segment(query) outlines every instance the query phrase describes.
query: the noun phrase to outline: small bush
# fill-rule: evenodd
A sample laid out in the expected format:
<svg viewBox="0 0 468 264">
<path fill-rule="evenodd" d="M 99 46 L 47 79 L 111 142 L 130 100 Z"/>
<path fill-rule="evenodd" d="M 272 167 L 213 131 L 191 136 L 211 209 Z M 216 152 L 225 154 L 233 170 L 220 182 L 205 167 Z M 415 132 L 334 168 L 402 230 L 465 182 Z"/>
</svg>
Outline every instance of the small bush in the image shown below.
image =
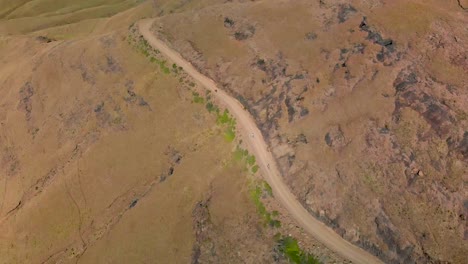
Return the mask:
<svg viewBox="0 0 468 264">
<path fill-rule="evenodd" d="M 219 111 L 217 106 L 216 106 L 211 102 L 207 102 L 206 107 L 206 108 L 210 113 L 212 112 L 216 112 L 217 110 Z"/>
<path fill-rule="evenodd" d="M 235 138 L 235 133 L 233 128 L 232 127 L 228 127 L 225 132 L 225 138 L 228 142 L 232 142 Z"/>
<path fill-rule="evenodd" d="M 271 186 L 265 181 L 263 181 L 263 186 L 266 193 L 271 197 L 273 196 L 273 192 Z"/>
<path fill-rule="evenodd" d="M 299 246 L 297 240 L 289 236 L 284 236 L 278 240 L 278 247 L 279 251 L 283 253 L 292 263 L 301 264 L 318 264 L 320 263 L 314 256 L 303 251 Z"/>
<path fill-rule="evenodd" d="M 248 165 L 253 166 L 255 164 L 256 160 L 254 155 L 251 155 L 247 156 L 246 160 Z"/>
<path fill-rule="evenodd" d="M 269 226 L 273 228 L 280 228 L 281 226 L 281 222 L 279 220 L 271 219 L 269 222 Z"/>
<path fill-rule="evenodd" d="M 199 93 L 195 92 L 192 93 L 193 97 L 193 101 L 194 103 L 198 103 L 203 104 L 204 102 L 204 98 L 199 95 Z"/>
<path fill-rule="evenodd" d="M 258 165 L 256 165 L 252 167 L 252 173 L 256 173 L 257 172 L 259 168 Z"/>
</svg>

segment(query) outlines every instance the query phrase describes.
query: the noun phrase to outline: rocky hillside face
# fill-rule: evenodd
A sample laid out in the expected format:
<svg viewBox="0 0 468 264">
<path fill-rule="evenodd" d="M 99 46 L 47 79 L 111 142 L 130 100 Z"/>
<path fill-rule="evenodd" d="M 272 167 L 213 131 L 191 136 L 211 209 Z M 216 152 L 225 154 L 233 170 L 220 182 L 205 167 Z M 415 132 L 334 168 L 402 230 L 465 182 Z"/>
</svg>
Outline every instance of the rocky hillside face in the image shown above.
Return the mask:
<svg viewBox="0 0 468 264">
<path fill-rule="evenodd" d="M 468 255 L 467 195 L 468 127 L 468 59 L 467 3 L 463 1 L 402 1 L 378 0 L 356 1 L 321 0 L 317 1 L 229 1 L 197 10 L 176 13 L 162 17 L 154 26 L 155 33 L 164 38 L 202 71 L 239 99 L 255 118 L 277 159 L 286 182 L 308 210 L 348 240 L 364 248 L 389 263 L 464 263 Z"/>
</svg>

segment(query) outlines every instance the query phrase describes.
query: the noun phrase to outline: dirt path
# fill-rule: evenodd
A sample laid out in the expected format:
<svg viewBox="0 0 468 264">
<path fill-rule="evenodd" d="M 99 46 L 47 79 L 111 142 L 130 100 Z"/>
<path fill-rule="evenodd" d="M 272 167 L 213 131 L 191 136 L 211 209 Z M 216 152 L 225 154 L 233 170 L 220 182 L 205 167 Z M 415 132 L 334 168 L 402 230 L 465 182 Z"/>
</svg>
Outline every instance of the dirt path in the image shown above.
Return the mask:
<svg viewBox="0 0 468 264">
<path fill-rule="evenodd" d="M 171 61 L 181 67 L 200 84 L 210 91 L 219 101 L 227 107 L 232 115 L 236 118 L 239 130 L 244 141 L 247 143 L 249 151 L 253 153 L 265 179 L 271 186 L 274 193 L 274 197 L 283 205 L 302 228 L 320 242 L 343 257 L 355 263 L 382 263 L 376 257 L 358 247 L 353 245 L 344 239 L 327 226 L 310 215 L 291 192 L 288 187 L 283 181 L 275 161 L 272 155 L 268 150 L 267 145 L 261 133 L 253 119 L 238 101 L 223 91 L 218 89 L 214 81 L 198 72 L 195 68 L 178 53 L 170 48 L 162 41 L 157 38 L 150 30 L 153 19 L 147 19 L 139 22 L 139 30 L 143 36 L 153 48 L 157 49 Z"/>
</svg>

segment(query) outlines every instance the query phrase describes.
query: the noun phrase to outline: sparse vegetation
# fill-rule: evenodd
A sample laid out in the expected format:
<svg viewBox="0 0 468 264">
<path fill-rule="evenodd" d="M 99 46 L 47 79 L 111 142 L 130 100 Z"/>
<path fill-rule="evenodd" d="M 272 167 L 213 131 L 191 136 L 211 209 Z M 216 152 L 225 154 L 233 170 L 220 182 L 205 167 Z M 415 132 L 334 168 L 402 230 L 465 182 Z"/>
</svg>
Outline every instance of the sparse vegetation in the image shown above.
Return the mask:
<svg viewBox="0 0 468 264">
<path fill-rule="evenodd" d="M 163 59 L 159 59 L 156 55 L 160 54 L 160 51 L 153 49 L 151 45 L 142 37 L 139 37 L 137 43 L 136 42 L 136 47 L 144 56 L 149 58 L 150 62 L 157 64 L 163 73 L 167 74 L 171 74 L 171 69 L 166 65 L 167 61 Z M 173 63 L 173 69 L 175 74 L 179 73 L 178 72 L 177 69 L 177 65 Z"/>
<path fill-rule="evenodd" d="M 213 112 L 219 112 L 219 108 L 212 103 L 213 102 L 208 101 L 208 98 L 207 100 L 208 102 L 206 104 L 206 108 L 210 113 Z"/>
<path fill-rule="evenodd" d="M 203 104 L 205 100 L 204 99 L 198 92 L 192 92 L 193 98 L 193 102 L 196 103 Z"/>
<path fill-rule="evenodd" d="M 228 142 L 232 142 L 235 138 L 236 134 L 235 136 L 234 128 L 232 127 L 228 127 L 225 131 L 224 138 L 225 136 L 225 138 Z"/>
<path fill-rule="evenodd" d="M 279 251 L 283 253 L 287 257 L 290 262 L 297 264 L 319 264 L 320 262 L 312 255 L 303 251 L 299 246 L 298 241 L 294 238 L 289 236 L 285 236 L 277 235 L 278 240 L 278 247 Z"/>
<path fill-rule="evenodd" d="M 235 151 L 234 152 L 234 159 L 237 161 L 245 161 L 245 164 L 248 170 L 249 168 L 254 175 L 258 170 L 259 168 L 259 166 L 255 164 L 256 160 L 254 155 L 249 155 L 249 152 L 245 149 L 243 149 L 239 146 L 237 146 Z M 269 189 L 271 193 L 271 188 L 269 188 Z"/>
<path fill-rule="evenodd" d="M 225 134 L 225 138 L 228 142 L 232 142 L 235 138 L 236 137 L 235 133 L 236 123 L 235 119 L 230 115 L 228 110 L 226 108 L 223 113 L 219 113 L 219 111 L 215 114 L 217 114 L 217 119 L 216 121 L 218 125 L 225 125 L 226 127 Z"/>
<path fill-rule="evenodd" d="M 254 155 L 250 155 L 246 157 L 247 164 L 251 166 L 252 166 L 254 165 L 256 160 Z"/>
<path fill-rule="evenodd" d="M 275 219 L 278 215 L 278 211 L 268 212 L 268 211 L 262 201 L 262 198 L 268 196 L 272 197 L 271 196 L 271 188 L 266 182 L 262 181 L 261 183 L 257 183 L 251 190 L 251 197 L 257 209 L 257 211 L 262 217 L 264 221 L 264 224 L 269 226 L 273 228 L 277 228 L 281 227 L 281 223 L 279 220 Z M 264 187 L 268 186 L 270 188 L 269 189 Z"/>
</svg>

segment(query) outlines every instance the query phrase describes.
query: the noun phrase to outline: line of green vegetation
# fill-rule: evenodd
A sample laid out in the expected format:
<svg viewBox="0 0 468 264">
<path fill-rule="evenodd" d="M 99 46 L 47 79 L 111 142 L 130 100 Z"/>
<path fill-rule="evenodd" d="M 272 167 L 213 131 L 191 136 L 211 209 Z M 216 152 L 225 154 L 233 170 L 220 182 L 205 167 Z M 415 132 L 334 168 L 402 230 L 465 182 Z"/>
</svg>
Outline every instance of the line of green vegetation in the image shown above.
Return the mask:
<svg viewBox="0 0 468 264">
<path fill-rule="evenodd" d="M 251 170 L 251 172 L 255 174 L 258 171 L 259 167 L 260 166 L 256 165 L 256 159 L 254 155 L 249 155 L 249 154 L 248 150 L 244 149 L 243 149 L 238 145 L 236 148 L 236 149 L 233 154 L 234 158 L 234 160 L 239 161 L 245 161 L 246 167 Z"/>
<path fill-rule="evenodd" d="M 236 135 L 235 134 L 234 127 L 229 126 L 229 127 L 226 128 L 224 136 L 226 140 L 226 141 L 231 142 L 234 140 Z"/>
<path fill-rule="evenodd" d="M 281 222 L 276 218 L 280 215 L 278 211 L 269 212 L 262 201 L 262 197 L 273 197 L 272 187 L 266 181 L 262 181 L 258 183 L 250 191 L 251 197 L 255 205 L 258 212 L 263 218 L 265 227 L 267 225 L 273 228 L 281 228 Z M 208 111 L 216 114 L 216 124 L 226 126 L 224 137 L 228 142 L 232 142 L 235 138 L 236 121 L 226 108 L 221 114 L 219 107 L 214 104 L 211 100 L 210 90 L 206 92 L 206 99 L 197 92 L 193 91 L 193 102 L 201 104 L 206 102 L 205 106 Z M 304 251 L 300 248 L 296 239 L 289 236 L 284 236 L 278 233 L 275 237 L 279 251 L 285 255 L 290 262 L 297 264 L 319 264 L 320 262 L 312 255 Z M 144 38 L 140 38 L 137 48 L 147 57 L 150 57 L 151 62 L 158 64 L 164 73 L 169 74 L 171 70 L 165 65 L 167 61 L 158 59 L 150 55 L 150 51 L 154 51 L 156 54 L 160 54 L 158 50 L 154 50 Z M 256 163 L 256 159 L 254 155 L 249 155 L 249 151 L 238 146 L 233 154 L 235 160 L 240 161 L 245 161 L 247 168 L 250 167 L 252 173 L 256 173 L 260 167 Z M 173 63 L 172 68 L 172 72 L 177 74 L 184 69 Z M 195 83 L 191 82 L 189 84 L 190 87 L 195 87 Z M 182 78 L 178 81 L 183 82 Z"/>
<path fill-rule="evenodd" d="M 179 66 L 176 65 L 178 64 L 173 63 L 172 66 L 172 71 L 176 74 L 177 74 L 183 70 L 183 68 Z"/>
<path fill-rule="evenodd" d="M 236 125 L 236 121 L 232 115 L 230 115 L 228 110 L 226 108 L 221 114 L 218 110 L 216 113 L 217 117 L 216 123 L 219 125 L 223 125 L 226 127 L 224 135 L 225 139 L 229 142 L 231 142 L 235 139 L 236 135 L 235 133 Z"/>
<path fill-rule="evenodd" d="M 280 214 L 276 211 L 270 212 L 269 213 L 262 201 L 262 197 L 267 196 L 272 196 L 271 187 L 264 181 L 263 180 L 261 184 L 256 184 L 254 188 L 252 188 L 250 193 L 253 201 L 256 207 L 258 212 L 262 217 L 265 225 L 269 225 L 270 227 L 277 228 L 281 227 L 281 222 L 275 218 Z"/>
<path fill-rule="evenodd" d="M 171 69 L 166 65 L 167 61 L 165 60 L 159 59 L 154 55 L 160 54 L 160 52 L 159 51 L 154 49 L 147 41 L 147 40 L 142 37 L 140 37 L 136 46 L 137 48 L 145 57 L 149 58 L 150 62 L 157 64 L 160 68 L 162 72 L 166 74 L 170 74 L 171 73 Z M 174 64 L 173 65 L 173 70 L 177 75 L 178 71 L 178 66 Z M 175 72 L 174 69 L 174 65 L 175 65 Z"/>
<path fill-rule="evenodd" d="M 290 262 L 297 264 L 320 264 L 320 262 L 312 255 L 304 251 L 300 248 L 296 239 L 292 237 L 288 236 L 283 236 L 278 233 L 275 237 L 275 239 L 278 243 L 278 247 L 279 251 L 283 253 L 287 257 Z"/>
</svg>

